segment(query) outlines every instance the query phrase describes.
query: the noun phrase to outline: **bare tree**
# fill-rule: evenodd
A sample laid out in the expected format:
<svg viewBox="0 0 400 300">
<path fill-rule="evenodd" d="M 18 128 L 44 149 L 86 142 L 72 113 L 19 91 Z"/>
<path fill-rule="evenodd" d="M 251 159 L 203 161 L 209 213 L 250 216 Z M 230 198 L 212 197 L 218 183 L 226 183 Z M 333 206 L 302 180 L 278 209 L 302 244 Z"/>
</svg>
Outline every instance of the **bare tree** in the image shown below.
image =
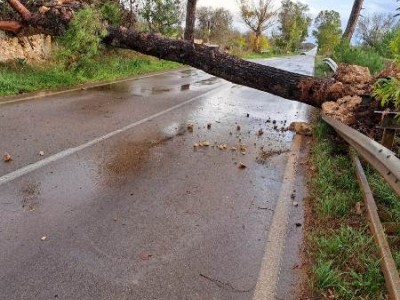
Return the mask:
<svg viewBox="0 0 400 300">
<path fill-rule="evenodd" d="M 240 0 L 240 11 L 241 17 L 246 25 L 254 32 L 256 38 L 255 39 L 254 47 L 253 48 L 255 52 L 260 52 L 260 37 L 266 30 L 274 25 L 277 14 L 277 10 L 273 6 L 273 0 Z"/>
<path fill-rule="evenodd" d="M 362 7 L 364 0 L 354 0 L 354 1 L 351 13 L 344 33 L 343 34 L 342 38 L 347 40 L 349 41 L 352 39 L 354 32 L 356 28 L 358 18 L 359 18 Z"/>
<path fill-rule="evenodd" d="M 396 22 L 396 19 L 394 15 L 390 13 L 373 13 L 372 15 L 370 14 L 361 17 L 359 21 L 357 26 L 356 33 L 360 38 L 363 44 L 373 47 L 377 46 L 381 41 L 383 37 L 386 33 L 392 29 Z"/>
</svg>

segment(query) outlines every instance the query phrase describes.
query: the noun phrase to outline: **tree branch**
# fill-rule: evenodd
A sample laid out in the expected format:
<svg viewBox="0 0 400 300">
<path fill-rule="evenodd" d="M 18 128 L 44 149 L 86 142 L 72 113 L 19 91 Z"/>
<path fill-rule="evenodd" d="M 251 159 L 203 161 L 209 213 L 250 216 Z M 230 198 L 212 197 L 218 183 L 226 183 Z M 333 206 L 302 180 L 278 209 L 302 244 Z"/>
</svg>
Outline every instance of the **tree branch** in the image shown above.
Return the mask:
<svg viewBox="0 0 400 300">
<path fill-rule="evenodd" d="M 17 33 L 20 31 L 23 26 L 20 22 L 14 21 L 4 21 L 0 20 L 0 30 L 16 33 Z"/>
<path fill-rule="evenodd" d="M 31 20 L 32 16 L 31 12 L 19 1 L 17 0 L 7 0 L 7 1 L 12 8 L 21 15 L 24 21 L 28 22 Z"/>
</svg>

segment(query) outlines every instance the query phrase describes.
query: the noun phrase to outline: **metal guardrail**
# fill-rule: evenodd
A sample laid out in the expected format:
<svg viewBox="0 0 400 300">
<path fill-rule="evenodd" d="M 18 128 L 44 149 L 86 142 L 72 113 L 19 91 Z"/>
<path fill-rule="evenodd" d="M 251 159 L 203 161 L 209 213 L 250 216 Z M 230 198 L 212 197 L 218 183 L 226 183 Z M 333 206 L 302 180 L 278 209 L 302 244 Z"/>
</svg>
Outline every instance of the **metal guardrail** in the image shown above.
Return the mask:
<svg viewBox="0 0 400 300">
<path fill-rule="evenodd" d="M 391 150 L 388 149 L 359 132 L 340 122 L 330 117 L 323 115 L 323 120 L 333 127 L 344 140 L 349 144 L 367 161 L 381 174 L 398 195 L 400 195 L 400 161 Z"/>
<path fill-rule="evenodd" d="M 330 67 L 333 72 L 337 72 L 336 71 L 338 67 L 337 63 L 333 60 L 330 58 L 324 58 L 322 61 Z"/>
<path fill-rule="evenodd" d="M 334 128 L 339 135 L 351 146 L 369 163 L 382 175 L 395 191 L 400 196 L 400 161 L 393 152 L 364 135 L 344 124 L 323 114 L 322 119 Z M 355 164 L 357 175 L 363 194 L 370 222 L 370 228 L 373 234 L 379 249 L 382 260 L 381 264 L 389 297 L 390 300 L 400 300 L 400 281 L 398 272 L 389 247 L 383 227 L 379 218 L 376 205 L 365 175 L 358 157 L 354 154 L 353 159 Z"/>
</svg>

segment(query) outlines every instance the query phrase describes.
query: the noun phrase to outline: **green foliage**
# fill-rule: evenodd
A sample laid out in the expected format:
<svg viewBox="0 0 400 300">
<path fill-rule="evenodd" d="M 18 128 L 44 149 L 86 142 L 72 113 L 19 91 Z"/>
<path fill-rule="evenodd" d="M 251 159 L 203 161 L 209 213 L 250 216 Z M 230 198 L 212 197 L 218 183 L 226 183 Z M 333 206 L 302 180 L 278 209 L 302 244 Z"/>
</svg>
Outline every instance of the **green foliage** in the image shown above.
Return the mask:
<svg viewBox="0 0 400 300">
<path fill-rule="evenodd" d="M 140 14 L 146 22 L 149 31 L 155 33 L 159 33 L 166 36 L 175 36 L 179 33 L 180 25 L 179 27 L 182 17 L 182 9 L 181 0 L 146 0 L 143 6 L 140 10 Z"/>
<path fill-rule="evenodd" d="M 392 38 L 389 44 L 389 48 L 393 54 L 394 58 L 398 61 L 400 61 L 400 28 L 396 28 L 398 29 L 394 30 Z"/>
<path fill-rule="evenodd" d="M 211 42 L 221 44 L 226 44 L 230 36 L 233 21 L 233 17 L 230 11 L 223 8 L 201 7 L 196 11 L 197 19 L 197 29 L 196 36 L 200 38 L 209 43 Z"/>
<path fill-rule="evenodd" d="M 293 51 L 297 50 L 308 35 L 308 29 L 311 24 L 312 20 L 308 15 L 309 8 L 308 5 L 298 2 L 294 2 L 290 0 L 283 0 L 281 9 L 278 15 L 280 25 L 279 29 L 281 32 L 277 42 L 287 51 Z"/>
<path fill-rule="evenodd" d="M 380 42 L 376 44 L 373 48 L 378 54 L 385 58 L 392 59 L 394 58 L 394 55 L 390 48 L 390 43 L 394 40 L 396 33 L 400 31 L 400 28 L 396 27 L 398 28 L 393 28 L 392 30 L 385 32 Z"/>
<path fill-rule="evenodd" d="M 123 13 L 121 7 L 118 3 L 110 1 L 105 1 L 107 2 L 104 2 L 99 5 L 99 9 L 101 13 L 102 18 L 105 20 L 111 25 L 117 26 L 117 25 L 121 24 L 121 21 Z"/>
<path fill-rule="evenodd" d="M 341 30 L 341 25 L 340 14 L 337 12 L 332 10 L 328 11 L 326 10 L 320 12 L 314 22 L 315 28 L 317 29 L 313 31 L 313 35 L 316 39 L 318 44 L 318 51 L 322 54 L 328 54 L 332 52 L 336 46 L 340 43 L 342 31 Z"/>
<path fill-rule="evenodd" d="M 397 111 L 400 109 L 400 81 L 393 77 L 389 78 L 382 78 L 376 81 L 373 87 L 373 96 L 380 100 L 382 106 L 384 107 L 392 104 Z"/>
<path fill-rule="evenodd" d="M 273 0 L 261 0 L 257 1 L 251 0 L 239 0 L 240 8 L 240 14 L 242 19 L 247 26 L 251 31 L 255 33 L 256 38 L 253 47 L 253 52 L 260 52 L 260 47 L 259 42 L 262 35 L 267 29 L 274 25 L 277 12 L 278 11 L 274 8 L 274 4 Z"/>
<path fill-rule="evenodd" d="M 64 35 L 60 40 L 61 47 L 58 55 L 67 70 L 91 73 L 95 67 L 93 60 L 100 50 L 100 42 L 106 33 L 102 26 L 100 14 L 91 7 L 86 7 L 78 12 L 74 17 L 68 29 Z"/>
<path fill-rule="evenodd" d="M 378 53 L 371 49 L 364 49 L 360 47 L 354 47 L 349 45 L 348 41 L 343 40 L 339 45 L 335 47 L 335 50 L 333 54 L 333 58 L 337 63 L 352 64 L 368 67 L 371 73 L 374 74 L 383 70 L 385 65 L 384 60 Z"/>
</svg>

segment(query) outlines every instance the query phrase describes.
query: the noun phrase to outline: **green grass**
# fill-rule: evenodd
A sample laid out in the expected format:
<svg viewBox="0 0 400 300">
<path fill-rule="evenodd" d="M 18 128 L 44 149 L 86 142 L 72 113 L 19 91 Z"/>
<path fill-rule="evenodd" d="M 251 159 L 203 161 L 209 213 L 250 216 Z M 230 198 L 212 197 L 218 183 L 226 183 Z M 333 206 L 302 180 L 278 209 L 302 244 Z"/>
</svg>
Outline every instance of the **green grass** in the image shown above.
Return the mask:
<svg viewBox="0 0 400 300">
<path fill-rule="evenodd" d="M 380 259 L 373 239 L 369 231 L 366 219 L 356 214 L 354 208 L 357 202 L 362 201 L 362 197 L 356 180 L 353 166 L 349 157 L 347 147 L 339 141 L 326 123 L 319 121 L 316 126 L 314 134 L 315 139 L 310 158 L 310 163 L 316 171 L 309 178 L 311 219 L 306 235 L 308 257 L 312 263 L 309 280 L 310 299 L 321 299 L 331 297 L 330 299 L 386 299 L 385 292 L 384 279 L 380 269 Z"/>
<path fill-rule="evenodd" d="M 238 51 L 231 53 L 234 56 L 244 59 L 260 59 L 264 58 L 281 57 L 295 55 L 300 53 L 282 53 L 275 51 L 270 51 L 266 53 L 258 53 L 251 51 Z"/>
<path fill-rule="evenodd" d="M 347 46 L 343 45 L 336 48 L 333 55 L 333 59 L 338 63 L 349 64 L 353 64 L 361 66 L 368 67 L 371 73 L 371 74 L 375 74 L 383 70 L 385 66 L 385 61 L 383 57 L 382 57 L 376 52 L 372 49 L 364 49 L 360 47 L 355 47 Z"/>
<path fill-rule="evenodd" d="M 331 77 L 333 74 L 333 72 L 329 66 L 322 61 L 323 57 L 321 55 L 317 55 L 315 59 L 315 63 L 314 76 L 319 78 L 326 77 Z"/>
<path fill-rule="evenodd" d="M 64 69 L 59 65 L 53 62 L 48 66 L 27 64 L 24 60 L 18 60 L 6 63 L 0 63 L 0 96 L 11 95 L 32 92 L 43 90 L 64 88 L 80 84 L 101 81 L 107 81 L 131 77 L 137 75 L 181 67 L 183 65 L 138 54 L 131 51 L 110 51 L 98 57 L 89 70 L 85 69 L 78 73 Z"/>
</svg>

